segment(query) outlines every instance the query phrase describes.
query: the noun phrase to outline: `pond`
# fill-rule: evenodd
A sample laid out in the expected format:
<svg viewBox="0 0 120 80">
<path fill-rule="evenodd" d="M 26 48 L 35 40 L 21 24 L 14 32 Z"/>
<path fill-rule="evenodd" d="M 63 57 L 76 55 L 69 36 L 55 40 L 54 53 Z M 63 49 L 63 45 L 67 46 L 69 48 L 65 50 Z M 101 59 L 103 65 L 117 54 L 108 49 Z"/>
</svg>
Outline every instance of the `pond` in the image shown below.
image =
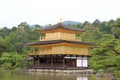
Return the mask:
<svg viewBox="0 0 120 80">
<path fill-rule="evenodd" d="M 53 73 L 39 72 L 33 73 L 35 72 L 28 72 L 30 73 L 26 72 L 20 72 L 12 71 L 4 70 L 0 70 L 0 80 L 111 80 L 111 76 L 105 77 L 96 77 L 95 75 L 91 75 L 79 74 L 73 74 L 59 73 Z"/>
</svg>

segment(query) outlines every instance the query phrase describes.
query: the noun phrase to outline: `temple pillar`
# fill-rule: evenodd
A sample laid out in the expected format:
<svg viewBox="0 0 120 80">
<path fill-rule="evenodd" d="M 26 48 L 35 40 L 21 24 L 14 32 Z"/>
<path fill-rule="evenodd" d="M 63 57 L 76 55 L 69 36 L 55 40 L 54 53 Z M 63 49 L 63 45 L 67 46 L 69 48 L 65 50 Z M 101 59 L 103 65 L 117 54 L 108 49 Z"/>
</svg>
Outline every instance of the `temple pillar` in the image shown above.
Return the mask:
<svg viewBox="0 0 120 80">
<path fill-rule="evenodd" d="M 35 68 L 35 57 L 33 57 L 33 65 Z"/>
<path fill-rule="evenodd" d="M 38 64 L 39 62 L 39 68 L 40 66 L 40 56 L 38 60 L 39 60 Z"/>
<path fill-rule="evenodd" d="M 51 58 L 51 67 L 53 67 L 53 58 Z"/>
<path fill-rule="evenodd" d="M 63 64 L 63 69 L 65 66 L 65 60 L 64 56 L 62 60 Z"/>
</svg>

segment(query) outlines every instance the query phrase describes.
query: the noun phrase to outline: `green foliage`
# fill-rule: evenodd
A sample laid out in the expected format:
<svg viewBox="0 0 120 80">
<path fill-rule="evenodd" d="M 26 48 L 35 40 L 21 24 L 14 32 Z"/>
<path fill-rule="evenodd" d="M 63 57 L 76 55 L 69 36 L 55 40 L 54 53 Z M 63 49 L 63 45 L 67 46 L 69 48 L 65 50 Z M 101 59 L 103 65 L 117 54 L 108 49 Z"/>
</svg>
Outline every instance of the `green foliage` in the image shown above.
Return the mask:
<svg viewBox="0 0 120 80">
<path fill-rule="evenodd" d="M 30 42 L 36 41 L 40 38 L 39 37 L 38 38 L 39 34 L 34 32 L 36 31 L 31 28 L 30 27 L 26 22 L 23 22 L 19 24 L 17 28 L 13 27 L 11 30 L 11 32 L 7 35 L 9 36 L 6 36 L 3 43 L 5 43 L 5 51 L 8 52 L 13 52 L 22 53 L 26 53 L 27 52 L 27 48 L 24 47 L 24 44 Z M 1 41 L 1 36 L 0 38 L 0 43 Z M 2 47 L 4 47 L 3 45 Z"/>
<path fill-rule="evenodd" d="M 6 53 L 2 53 L 2 55 L 0 59 L 0 63 L 1 65 L 0 66 L 6 68 L 10 69 L 13 68 L 23 67 L 21 68 L 25 67 L 26 61 L 25 62 L 26 55 L 15 53 L 8 53 L 4 52 Z"/>
<path fill-rule="evenodd" d="M 117 80 L 120 80 L 120 70 L 115 70 L 113 73 L 113 77 L 117 78 Z"/>
<path fill-rule="evenodd" d="M 38 24 L 35 28 L 31 28 L 26 22 L 23 22 L 19 24 L 18 27 L 14 27 L 11 29 L 9 29 L 5 27 L 0 29 L 0 66 L 2 67 L 9 68 L 24 67 L 26 65 L 25 62 L 25 57 L 27 53 L 30 50 L 24 46 L 25 44 L 26 43 L 36 41 L 39 39 L 39 33 L 37 33 L 36 34 L 35 29 L 39 27 L 40 29 L 40 27 Z"/>
<path fill-rule="evenodd" d="M 114 70 L 119 70 L 120 68 L 120 61 L 119 63 L 120 59 L 120 55 L 119 57 L 117 53 L 116 55 L 116 52 L 112 49 L 115 48 L 120 44 L 120 41 L 119 41 L 114 38 L 115 37 L 109 34 L 103 34 L 103 38 L 99 41 L 101 42 L 96 45 L 98 46 L 90 51 L 92 51 L 92 55 L 93 55 L 90 60 L 90 64 L 92 65 L 90 65 L 93 69 L 100 70 L 98 69 L 111 70 L 109 71 Z"/>
<path fill-rule="evenodd" d="M 8 36 L 11 31 L 11 30 L 6 27 L 5 27 L 1 29 L 0 30 L 0 35 L 1 37 L 5 37 Z"/>
<path fill-rule="evenodd" d="M 0 56 L 1 54 L 1 53 L 5 51 L 5 46 L 4 37 L 3 39 L 0 35 Z"/>
<path fill-rule="evenodd" d="M 97 18 L 92 24 L 94 25 L 92 26 L 99 27 L 101 26 L 101 20 L 100 22 Z"/>
<path fill-rule="evenodd" d="M 100 38 L 101 40 L 102 35 L 101 37 L 101 31 L 100 33 L 99 28 L 92 26 L 93 25 L 89 23 L 85 23 L 84 26 L 85 32 L 82 34 L 81 35 L 82 41 L 91 42 L 97 42 Z M 85 25 L 86 24 L 88 25 Z"/>
</svg>

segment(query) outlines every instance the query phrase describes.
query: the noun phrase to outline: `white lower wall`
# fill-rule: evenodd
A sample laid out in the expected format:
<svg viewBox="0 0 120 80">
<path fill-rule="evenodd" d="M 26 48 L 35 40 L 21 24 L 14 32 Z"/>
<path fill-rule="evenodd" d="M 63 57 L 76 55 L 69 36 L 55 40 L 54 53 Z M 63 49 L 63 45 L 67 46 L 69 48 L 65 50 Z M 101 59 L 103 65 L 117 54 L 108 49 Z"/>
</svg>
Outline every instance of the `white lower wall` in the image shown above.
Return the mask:
<svg viewBox="0 0 120 80">
<path fill-rule="evenodd" d="M 76 63 L 78 68 L 79 67 L 88 67 L 88 61 L 87 57 L 78 57 Z"/>
<path fill-rule="evenodd" d="M 83 60 L 83 67 L 88 67 L 88 61 L 87 60 Z"/>
<path fill-rule="evenodd" d="M 82 61 L 83 60 L 77 59 L 77 67 L 82 67 Z"/>
</svg>

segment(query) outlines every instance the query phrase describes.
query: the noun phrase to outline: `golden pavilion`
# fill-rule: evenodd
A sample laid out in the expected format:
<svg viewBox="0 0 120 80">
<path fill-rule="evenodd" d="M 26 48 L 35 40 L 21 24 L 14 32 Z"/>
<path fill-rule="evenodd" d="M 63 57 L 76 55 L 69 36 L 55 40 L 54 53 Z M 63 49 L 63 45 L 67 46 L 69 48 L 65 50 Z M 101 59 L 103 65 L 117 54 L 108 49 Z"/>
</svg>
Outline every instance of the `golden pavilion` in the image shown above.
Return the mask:
<svg viewBox="0 0 120 80">
<path fill-rule="evenodd" d="M 88 67 L 88 59 L 90 55 L 88 51 L 88 47 L 89 48 L 93 47 L 93 44 L 85 42 L 82 42 L 80 37 L 77 36 L 77 34 L 80 34 L 84 32 L 84 30 L 74 27 L 69 26 L 62 23 L 57 23 L 57 24 L 49 26 L 46 27 L 39 30 L 35 30 L 41 34 L 43 35 L 41 36 L 38 42 L 31 43 L 27 43 L 26 46 L 29 47 L 37 49 L 35 50 L 37 51 L 30 52 L 28 56 L 29 56 L 28 62 L 28 66 L 29 68 L 46 69 L 78 69 L 87 69 Z"/>
</svg>

